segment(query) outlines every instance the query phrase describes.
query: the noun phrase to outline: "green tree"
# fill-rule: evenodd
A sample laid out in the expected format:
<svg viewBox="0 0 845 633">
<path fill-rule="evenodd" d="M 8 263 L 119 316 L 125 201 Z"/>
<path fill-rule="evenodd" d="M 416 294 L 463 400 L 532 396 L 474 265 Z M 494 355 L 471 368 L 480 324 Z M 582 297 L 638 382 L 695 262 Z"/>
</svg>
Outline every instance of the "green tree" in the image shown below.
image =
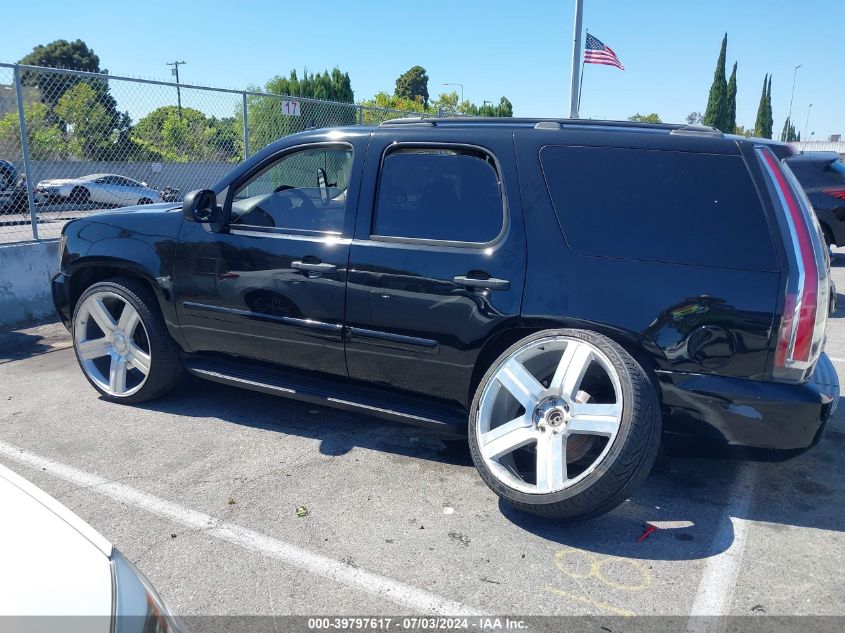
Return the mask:
<svg viewBox="0 0 845 633">
<path fill-rule="evenodd" d="M 396 95 L 389 95 L 385 92 L 379 92 L 372 99 L 361 101 L 359 105 L 363 106 L 363 122 L 368 125 L 377 124 L 389 119 L 396 118 L 401 115 L 393 112 L 385 112 L 374 108 L 390 109 L 404 112 L 408 112 L 424 114 L 432 114 L 431 110 L 426 108 L 421 99 L 408 99 L 400 97 Z"/>
<path fill-rule="evenodd" d="M 36 46 L 33 51 L 19 60 L 19 64 L 53 68 L 77 70 L 99 73 L 108 71 L 101 70 L 99 57 L 80 39 L 71 42 L 61 39 L 45 45 Z M 52 110 L 67 90 L 85 80 L 79 76 L 27 71 L 22 71 L 23 84 L 36 86 L 39 90 L 43 102 Z"/>
<path fill-rule="evenodd" d="M 81 159 L 94 160 L 105 160 L 110 151 L 114 131 L 112 115 L 100 101 L 96 92 L 89 84 L 79 83 L 65 92 L 55 106 L 55 112 L 65 124 L 68 148 L 71 155 Z"/>
<path fill-rule="evenodd" d="M 500 100 L 499 104 L 486 103 L 481 106 L 477 106 L 471 103 L 467 108 L 467 113 L 475 116 L 490 117 L 513 117 L 513 108 L 511 103 L 504 95 Z"/>
<path fill-rule="evenodd" d="M 729 133 L 734 133 L 736 129 L 736 107 L 737 85 L 737 79 L 736 75 L 737 71 L 737 63 L 735 62 L 728 82 L 727 91 L 727 110 L 726 129 L 722 131 Z"/>
<path fill-rule="evenodd" d="M 773 117 L 771 93 L 772 85 L 771 87 L 772 77 L 769 74 L 766 98 L 766 117 L 765 138 L 773 138 Z"/>
<path fill-rule="evenodd" d="M 252 152 L 284 136 L 304 130 L 310 127 L 322 127 L 351 125 L 356 122 L 357 109 L 353 105 L 354 97 L 348 73 L 342 73 L 337 67 L 330 72 L 312 74 L 305 70 L 301 79 L 293 69 L 288 77 L 277 76 L 266 83 L 265 90 L 269 94 L 296 97 L 303 97 L 338 102 L 334 103 L 319 103 L 304 101 L 300 102 L 299 117 L 284 112 L 282 107 L 284 99 L 277 96 L 253 95 L 248 97 L 247 107 L 250 148 Z"/>
<path fill-rule="evenodd" d="M 41 103 L 34 103 L 23 106 L 30 152 L 33 158 L 40 160 L 62 159 L 66 157 L 66 145 L 61 128 L 48 120 L 48 109 L 46 105 Z M 0 156 L 22 160 L 19 117 L 17 109 L 0 117 Z"/>
<path fill-rule="evenodd" d="M 793 142 L 800 141 L 800 133 L 797 133 L 794 125 L 788 117 L 784 122 L 784 126 L 780 138 L 781 142 Z"/>
<path fill-rule="evenodd" d="M 766 138 L 767 121 L 768 95 L 767 91 L 768 79 L 768 73 L 764 78 L 763 86 L 755 122 L 754 131 L 754 136 L 762 138 Z"/>
<path fill-rule="evenodd" d="M 728 110 L 727 95 L 728 89 L 725 70 L 727 42 L 727 33 L 724 34 L 712 84 L 710 89 L 707 107 L 703 119 L 703 124 L 711 126 L 726 132 L 733 131 L 726 129 L 728 122 Z"/>
<path fill-rule="evenodd" d="M 734 132 L 736 135 L 743 136 L 749 138 L 753 136 L 753 130 L 745 127 L 741 125 L 737 125 Z"/>
<path fill-rule="evenodd" d="M 428 107 L 429 98 L 428 85 L 429 79 L 425 68 L 418 66 L 414 66 L 397 78 L 395 85 L 395 95 L 401 98 L 412 100 L 421 99 L 424 106 Z"/>
<path fill-rule="evenodd" d="M 243 159 L 242 148 L 242 124 L 235 116 L 222 119 L 208 118 L 201 111 L 191 108 L 183 107 L 180 115 L 177 106 L 163 106 L 153 111 L 138 121 L 132 131 L 132 141 L 153 158 L 173 162 L 208 161 L 238 161 Z"/>
<path fill-rule="evenodd" d="M 649 123 L 662 123 L 662 121 L 657 113 L 652 113 L 647 115 L 643 115 L 638 113 L 627 118 L 631 121 Z"/>
<path fill-rule="evenodd" d="M 701 113 L 697 111 L 692 111 L 694 112 L 689 113 L 685 118 L 689 125 L 699 125 L 702 121 L 702 117 Z"/>
</svg>

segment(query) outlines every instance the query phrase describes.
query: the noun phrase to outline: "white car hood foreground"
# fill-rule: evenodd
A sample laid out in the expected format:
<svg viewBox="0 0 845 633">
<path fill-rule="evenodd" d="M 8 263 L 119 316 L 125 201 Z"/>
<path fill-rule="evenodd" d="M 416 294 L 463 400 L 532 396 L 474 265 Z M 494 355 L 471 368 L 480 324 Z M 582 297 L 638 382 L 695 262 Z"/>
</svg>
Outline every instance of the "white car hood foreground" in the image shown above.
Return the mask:
<svg viewBox="0 0 845 633">
<path fill-rule="evenodd" d="M 109 631 L 112 612 L 112 577 L 110 559 L 112 544 L 67 508 L 26 480 L 0 465 L 0 506 L 2 513 L 0 520 L 0 616 L 16 615 L 66 615 L 105 616 L 89 619 L 96 630 Z"/>
</svg>

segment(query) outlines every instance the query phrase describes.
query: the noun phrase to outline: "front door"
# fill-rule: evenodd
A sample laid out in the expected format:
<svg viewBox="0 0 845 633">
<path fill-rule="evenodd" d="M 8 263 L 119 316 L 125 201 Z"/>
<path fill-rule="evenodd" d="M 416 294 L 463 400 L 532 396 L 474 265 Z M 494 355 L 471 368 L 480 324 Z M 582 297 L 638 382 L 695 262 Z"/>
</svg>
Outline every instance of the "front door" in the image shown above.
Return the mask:
<svg viewBox="0 0 845 633">
<path fill-rule="evenodd" d="M 221 353 L 333 374 L 346 375 L 343 341 L 343 323 L 347 264 L 357 196 L 356 165 L 362 160 L 349 144 L 316 144 L 287 149 L 262 161 L 229 187 L 224 210 L 229 219 L 225 232 L 212 232 L 207 225 L 185 221 L 180 239 L 175 278 L 179 321 L 186 341 L 193 351 Z"/>
<path fill-rule="evenodd" d="M 515 326 L 519 318 L 525 265 L 525 242 L 513 156 L 513 143 L 510 135 L 490 133 L 476 145 L 466 145 L 466 130 L 426 130 L 426 143 L 415 142 L 420 132 L 396 130 L 373 135 L 364 174 L 359 217 L 351 249 L 347 295 L 347 363 L 350 376 L 467 405 L 474 369 L 484 343 L 499 331 Z"/>
</svg>

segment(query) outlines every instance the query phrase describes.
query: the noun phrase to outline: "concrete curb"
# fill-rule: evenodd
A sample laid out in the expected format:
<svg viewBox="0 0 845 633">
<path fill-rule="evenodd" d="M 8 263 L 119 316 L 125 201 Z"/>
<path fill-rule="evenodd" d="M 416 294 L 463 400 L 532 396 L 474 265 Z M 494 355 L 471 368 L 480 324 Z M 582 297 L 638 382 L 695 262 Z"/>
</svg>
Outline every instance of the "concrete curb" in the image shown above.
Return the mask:
<svg viewBox="0 0 845 633">
<path fill-rule="evenodd" d="M 45 241 L 10 244 L 0 244 L 0 327 L 40 319 L 53 314 L 54 310 L 51 293 L 50 278 L 59 267 L 59 240 L 46 240 Z"/>
</svg>

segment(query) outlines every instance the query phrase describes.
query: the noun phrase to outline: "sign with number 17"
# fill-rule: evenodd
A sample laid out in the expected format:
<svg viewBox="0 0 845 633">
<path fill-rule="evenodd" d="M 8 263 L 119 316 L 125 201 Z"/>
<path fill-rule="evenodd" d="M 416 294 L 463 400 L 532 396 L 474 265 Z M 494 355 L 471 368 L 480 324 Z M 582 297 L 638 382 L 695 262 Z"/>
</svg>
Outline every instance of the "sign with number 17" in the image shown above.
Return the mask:
<svg viewBox="0 0 845 633">
<path fill-rule="evenodd" d="M 300 102 L 295 100 L 283 100 L 281 103 L 281 109 L 283 114 L 290 116 L 301 116 L 300 107 Z"/>
</svg>

